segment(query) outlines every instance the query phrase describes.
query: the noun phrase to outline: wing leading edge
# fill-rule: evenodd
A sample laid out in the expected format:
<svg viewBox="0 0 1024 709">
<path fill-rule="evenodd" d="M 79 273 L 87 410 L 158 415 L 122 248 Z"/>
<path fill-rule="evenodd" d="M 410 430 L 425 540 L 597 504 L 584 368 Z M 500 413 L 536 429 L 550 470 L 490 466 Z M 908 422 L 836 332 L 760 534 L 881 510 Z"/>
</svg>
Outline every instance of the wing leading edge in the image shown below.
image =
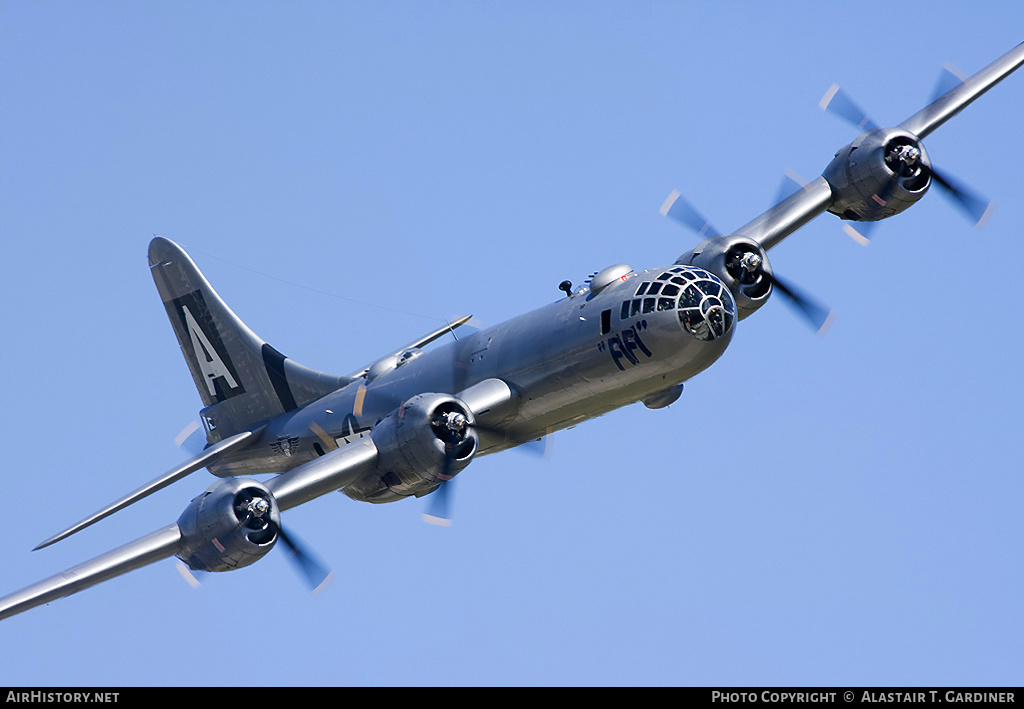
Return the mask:
<svg viewBox="0 0 1024 709">
<path fill-rule="evenodd" d="M 195 552 L 198 544 L 218 545 L 217 538 L 190 539 L 175 522 L 138 539 L 0 599 L 0 620 L 75 593 L 120 575 L 172 556 Z M 275 478 L 267 484 L 274 492 L 280 509 L 287 509 L 338 489 L 371 469 L 377 463 L 377 448 L 369 438 L 364 438 L 331 452 L 324 456 Z"/>
<path fill-rule="evenodd" d="M 182 538 L 178 524 L 172 524 L 150 534 L 0 599 L 0 620 L 75 593 L 96 584 L 173 555 L 177 553 Z"/>
<path fill-rule="evenodd" d="M 899 127 L 923 139 L 1007 76 L 1024 64 L 1024 43 L 1021 43 L 901 123 Z M 836 198 L 825 177 L 819 177 L 796 193 L 736 230 L 736 234 L 747 236 L 757 241 L 766 251 L 777 245 L 788 236 L 828 209 Z"/>
</svg>

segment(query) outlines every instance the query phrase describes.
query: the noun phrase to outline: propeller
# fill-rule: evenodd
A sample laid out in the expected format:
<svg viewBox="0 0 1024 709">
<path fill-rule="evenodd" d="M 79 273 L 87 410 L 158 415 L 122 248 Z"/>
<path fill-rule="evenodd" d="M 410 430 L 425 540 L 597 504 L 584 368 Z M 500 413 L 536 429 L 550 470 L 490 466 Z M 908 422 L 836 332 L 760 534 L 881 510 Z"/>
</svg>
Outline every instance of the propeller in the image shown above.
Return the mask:
<svg viewBox="0 0 1024 709">
<path fill-rule="evenodd" d="M 289 556 L 307 582 L 314 595 L 322 592 L 333 578 L 333 574 L 310 553 L 302 543 L 292 535 L 285 532 L 283 528 L 274 518 L 272 514 L 273 507 L 270 500 L 263 496 L 254 494 L 248 491 L 241 491 L 234 501 L 235 513 L 242 527 L 252 530 L 249 538 L 256 543 L 262 539 L 268 541 L 275 535 L 284 543 L 289 552 Z"/>
<path fill-rule="evenodd" d="M 282 542 L 286 545 L 289 555 L 298 570 L 304 576 L 312 594 L 319 594 L 328 586 L 333 579 L 333 573 L 316 559 L 297 538 L 290 534 L 286 533 L 282 526 L 270 520 L 270 528 L 275 530 Z"/>
<path fill-rule="evenodd" d="M 455 460 L 459 459 L 460 448 L 470 431 L 476 431 L 501 440 L 515 442 L 508 430 L 471 423 L 463 412 L 449 409 L 439 413 L 432 423 L 435 435 L 445 444 L 445 457 L 438 477 L 443 482 L 430 495 L 428 510 L 422 514 L 424 521 L 439 526 L 451 526 L 450 511 L 454 476 L 451 472 Z M 353 416 L 362 417 L 365 411 L 392 411 L 403 405 L 404 401 L 392 391 L 385 388 L 378 390 L 365 382 L 359 382 L 354 399 Z M 550 434 L 542 437 L 516 444 L 515 449 L 544 457 L 550 457 Z M 457 362 L 456 369 L 461 369 Z M 324 437 L 330 439 L 325 432 Z"/>
<path fill-rule="evenodd" d="M 184 562 L 179 560 L 176 564 L 176 567 L 179 573 L 188 585 L 193 588 L 198 588 L 202 585 L 198 577 L 196 576 L 196 572 L 190 569 Z"/>
<path fill-rule="evenodd" d="M 198 418 L 191 420 L 174 438 L 175 446 L 193 455 L 198 455 L 208 443 L 202 426 Z"/>
<path fill-rule="evenodd" d="M 945 63 L 940 72 L 940 76 L 933 90 L 930 103 L 962 84 L 966 81 L 967 76 L 952 64 Z"/>
<path fill-rule="evenodd" d="M 933 180 L 953 202 L 956 207 L 968 217 L 977 228 L 981 228 L 987 220 L 992 208 L 992 202 L 947 175 L 939 172 L 925 161 L 919 162 L 920 147 L 902 144 L 887 148 L 886 161 L 896 176 L 908 176 L 908 171 L 920 167 L 922 171 L 931 176 Z M 834 113 L 861 130 L 873 130 L 878 128 L 877 124 L 862 111 L 837 84 L 833 84 L 818 104 L 825 112 Z M 963 81 L 962 75 L 953 67 L 946 65 L 935 89 L 933 100 L 955 88 Z M 875 196 L 882 204 L 886 201 L 889 191 Z M 895 178 L 891 183 L 894 190 L 897 183 Z M 863 236 L 866 230 L 862 227 L 858 230 Z"/>
<path fill-rule="evenodd" d="M 438 477 L 441 481 L 440 486 L 432 493 L 428 510 L 423 515 L 423 520 L 436 526 L 450 526 L 451 522 L 450 508 L 452 495 L 451 488 L 454 478 L 451 472 L 460 446 L 465 442 L 470 430 L 475 427 L 463 412 L 456 410 L 439 412 L 432 425 L 435 433 L 444 444 L 445 450 L 445 458 Z"/>
<path fill-rule="evenodd" d="M 772 273 L 764 272 L 768 279 L 788 300 L 815 329 L 817 334 L 824 334 L 831 325 L 835 315 L 834 310 L 824 306 L 792 285 L 785 282 Z"/>
<path fill-rule="evenodd" d="M 802 177 L 791 170 L 786 170 L 777 195 L 775 203 L 779 204 L 794 193 L 794 185 L 801 190 L 806 190 L 808 183 Z M 848 221 L 844 221 L 842 225 L 843 231 L 852 239 L 861 246 L 868 246 L 870 242 L 870 231 L 877 222 L 859 222 L 857 228 L 852 227 Z"/>
<path fill-rule="evenodd" d="M 725 267 L 731 277 L 741 285 L 752 285 L 762 278 L 777 289 L 805 320 L 813 326 L 817 334 L 823 334 L 828 328 L 834 316 L 834 312 L 811 297 L 778 277 L 767 267 L 766 260 L 761 254 L 742 245 L 731 249 L 725 256 Z M 678 190 L 674 190 L 663 204 L 660 211 L 665 216 L 672 217 L 700 235 L 710 234 L 715 235 L 720 234 L 696 208 L 682 197 Z"/>
<path fill-rule="evenodd" d="M 661 214 L 672 218 L 694 231 L 700 237 L 721 234 L 721 232 L 714 228 L 706 218 L 689 202 L 684 198 L 678 190 L 673 190 L 660 209 Z"/>
<path fill-rule="evenodd" d="M 451 517 L 452 487 L 454 483 L 454 478 L 443 479 L 441 484 L 430 496 L 428 508 L 422 515 L 423 521 L 436 526 L 446 527 L 451 526 Z"/>
<path fill-rule="evenodd" d="M 982 228 L 991 214 L 993 203 L 989 200 L 968 188 L 947 175 L 941 173 L 929 166 L 924 168 L 931 177 L 973 222 L 976 228 Z"/>
<path fill-rule="evenodd" d="M 834 113 L 861 130 L 874 130 L 879 127 L 849 96 L 838 84 L 833 83 L 823 96 L 819 103 L 820 108 L 826 112 Z"/>
</svg>

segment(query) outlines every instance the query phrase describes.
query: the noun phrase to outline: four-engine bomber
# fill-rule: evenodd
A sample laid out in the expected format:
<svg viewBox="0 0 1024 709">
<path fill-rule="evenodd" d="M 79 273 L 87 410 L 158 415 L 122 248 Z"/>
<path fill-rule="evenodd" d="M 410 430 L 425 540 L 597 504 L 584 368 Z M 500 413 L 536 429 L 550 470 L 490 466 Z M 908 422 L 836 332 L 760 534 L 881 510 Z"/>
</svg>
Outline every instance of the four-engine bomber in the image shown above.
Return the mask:
<svg viewBox="0 0 1024 709">
<path fill-rule="evenodd" d="M 195 571 L 228 571 L 256 563 L 280 541 L 292 549 L 313 586 L 327 575 L 281 526 L 284 511 L 339 489 L 354 500 L 383 503 L 428 495 L 442 503 L 433 515 L 444 520 L 451 483 L 479 455 L 495 454 L 637 401 L 657 410 L 677 401 L 685 382 L 716 362 L 732 340 L 739 322 L 755 313 L 777 290 L 819 330 L 829 322 L 829 311 L 781 279 L 772 269 L 767 252 L 823 211 L 852 222 L 872 222 L 898 214 L 921 199 L 933 183 L 948 192 L 975 222 L 984 218 L 988 204 L 935 169 L 921 140 L 1024 63 L 1024 45 L 1019 45 L 894 128 L 879 128 L 833 88 L 825 99 L 864 131 L 835 155 L 820 177 L 730 234 L 716 230 L 676 192 L 661 210 L 699 232 L 702 241 L 667 266 L 637 272 L 623 263 L 607 267 L 576 288 L 565 281 L 563 298 L 496 326 L 425 350 L 426 345 L 455 331 L 469 316 L 425 335 L 347 375 L 330 374 L 299 365 L 257 336 L 234 314 L 179 245 L 158 236 L 150 244 L 148 265 L 203 404 L 200 416 L 208 444 L 202 452 L 38 545 L 46 547 L 204 467 L 221 478 L 190 503 L 177 521 L 110 552 L 0 599 L 0 620 L 160 559 L 176 556 Z M 273 475 L 264 483 L 252 478 L 256 473 Z"/>
</svg>

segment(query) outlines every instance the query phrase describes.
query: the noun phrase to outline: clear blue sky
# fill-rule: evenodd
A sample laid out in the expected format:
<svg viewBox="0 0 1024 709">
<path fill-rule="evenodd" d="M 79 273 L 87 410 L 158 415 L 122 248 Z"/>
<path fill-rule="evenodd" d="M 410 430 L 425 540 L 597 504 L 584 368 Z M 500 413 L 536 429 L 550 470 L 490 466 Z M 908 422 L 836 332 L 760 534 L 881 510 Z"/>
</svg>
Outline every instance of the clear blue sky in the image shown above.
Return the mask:
<svg viewBox="0 0 1024 709">
<path fill-rule="evenodd" d="M 670 263 L 696 239 L 657 213 L 668 192 L 678 188 L 723 230 L 737 227 L 770 206 L 786 169 L 813 179 L 856 131 L 816 106 L 831 82 L 841 83 L 881 123 L 897 124 L 925 103 L 945 61 L 971 74 L 1024 39 L 1024 5 L 1017 2 L 861 2 L 0 3 L 0 204 L 4 462 L 0 594 L 5 594 L 171 522 L 212 477 L 202 472 L 49 549 L 29 552 L 41 540 L 174 465 L 184 455 L 171 441 L 201 405 L 148 272 L 145 248 L 154 233 L 182 243 L 236 312 L 275 348 L 312 367 L 344 374 L 460 313 L 491 324 L 559 297 L 558 284 L 624 261 L 639 269 Z M 1024 327 L 1019 263 L 1024 74 L 1012 76 L 928 139 L 933 161 L 995 200 L 995 213 L 977 232 L 936 191 L 914 209 L 881 225 L 866 249 L 842 234 L 838 220 L 824 215 L 772 252 L 773 267 L 838 310 L 833 328 L 818 339 L 779 301 L 741 323 L 729 351 L 666 411 L 632 406 L 555 436 L 549 461 L 511 452 L 477 461 L 460 476 L 451 529 L 421 523 L 422 500 L 373 507 L 335 494 L 288 513 L 287 522 L 338 574 L 325 594 L 310 598 L 280 550 L 246 570 L 209 577 L 192 590 L 168 560 L 0 623 L 0 685 L 1021 685 L 1024 653 L 1020 354 Z"/>
</svg>

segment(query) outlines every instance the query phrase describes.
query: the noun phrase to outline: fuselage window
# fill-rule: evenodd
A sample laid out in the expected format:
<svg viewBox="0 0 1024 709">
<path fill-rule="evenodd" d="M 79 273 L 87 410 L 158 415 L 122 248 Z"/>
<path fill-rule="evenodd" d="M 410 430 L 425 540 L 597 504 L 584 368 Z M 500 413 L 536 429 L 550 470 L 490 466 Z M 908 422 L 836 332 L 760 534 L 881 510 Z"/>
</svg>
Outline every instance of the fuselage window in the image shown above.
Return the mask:
<svg viewBox="0 0 1024 709">
<path fill-rule="evenodd" d="M 630 313 L 630 301 L 624 301 L 622 304 L 620 314 L 620 319 L 624 320 L 628 318 Z"/>
<path fill-rule="evenodd" d="M 605 335 L 610 331 L 611 327 L 611 309 L 606 309 L 601 312 L 601 321 L 600 325 L 601 329 L 601 335 Z"/>
<path fill-rule="evenodd" d="M 631 309 L 630 316 L 636 315 L 640 312 L 642 300 L 638 299 L 634 299 L 631 303 Z"/>
</svg>

